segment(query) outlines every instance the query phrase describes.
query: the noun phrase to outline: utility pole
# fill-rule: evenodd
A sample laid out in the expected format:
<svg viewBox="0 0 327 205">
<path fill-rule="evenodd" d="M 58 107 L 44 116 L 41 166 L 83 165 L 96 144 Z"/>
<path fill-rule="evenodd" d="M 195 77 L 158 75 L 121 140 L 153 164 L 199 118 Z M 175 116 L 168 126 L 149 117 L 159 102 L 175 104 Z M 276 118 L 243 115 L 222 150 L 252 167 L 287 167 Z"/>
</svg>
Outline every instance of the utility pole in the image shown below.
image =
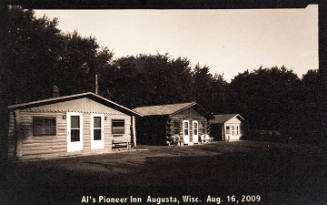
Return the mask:
<svg viewBox="0 0 327 205">
<path fill-rule="evenodd" d="M 95 74 L 95 93 L 98 94 L 98 74 Z"/>
</svg>

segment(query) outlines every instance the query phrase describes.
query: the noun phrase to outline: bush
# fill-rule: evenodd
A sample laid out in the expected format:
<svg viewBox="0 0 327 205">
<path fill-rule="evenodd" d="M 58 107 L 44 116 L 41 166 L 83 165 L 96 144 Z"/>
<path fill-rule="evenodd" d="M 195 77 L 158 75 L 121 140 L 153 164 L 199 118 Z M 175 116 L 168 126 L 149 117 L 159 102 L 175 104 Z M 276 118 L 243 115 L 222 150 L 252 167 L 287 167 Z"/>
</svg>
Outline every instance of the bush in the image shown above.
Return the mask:
<svg viewBox="0 0 327 205">
<path fill-rule="evenodd" d="M 167 144 L 170 145 L 177 145 L 181 140 L 180 136 L 177 134 L 173 135 L 172 135 L 167 138 Z"/>
</svg>

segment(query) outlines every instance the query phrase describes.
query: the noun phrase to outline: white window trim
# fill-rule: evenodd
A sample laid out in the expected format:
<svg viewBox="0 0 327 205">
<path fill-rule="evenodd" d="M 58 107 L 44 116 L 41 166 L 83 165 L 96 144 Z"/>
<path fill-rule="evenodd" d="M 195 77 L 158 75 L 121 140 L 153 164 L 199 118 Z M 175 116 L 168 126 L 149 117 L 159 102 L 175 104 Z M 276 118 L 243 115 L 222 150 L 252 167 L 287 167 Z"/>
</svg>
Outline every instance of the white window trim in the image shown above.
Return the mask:
<svg viewBox="0 0 327 205">
<path fill-rule="evenodd" d="M 67 152 L 79 151 L 83 150 L 83 114 L 78 112 L 67 112 L 66 115 L 67 133 Z M 79 116 L 80 118 L 80 141 L 76 142 L 71 142 L 71 119 L 70 117 L 72 116 Z"/>
<path fill-rule="evenodd" d="M 193 143 L 198 143 L 199 131 L 199 125 L 198 121 L 194 120 L 193 123 L 193 128 L 192 126 L 193 130 Z M 197 135 L 194 135 L 195 125 L 194 127 L 195 123 L 197 126 L 196 125 L 197 129 L 196 128 L 197 132 Z"/>
<path fill-rule="evenodd" d="M 128 122 L 127 119 L 123 118 L 111 118 L 110 121 L 110 127 L 112 136 L 117 137 L 126 136 L 127 134 L 126 126 L 126 122 Z M 124 133 L 122 134 L 113 134 L 113 128 L 112 124 L 113 126 L 113 121 L 114 121 L 116 120 L 120 120 L 124 121 Z"/>
<path fill-rule="evenodd" d="M 104 115 L 102 114 L 91 114 L 90 127 L 91 147 L 92 151 L 94 149 L 104 149 Z M 94 117 L 101 117 L 101 140 L 94 140 Z"/>
<path fill-rule="evenodd" d="M 188 144 L 190 141 L 189 136 L 190 138 L 190 121 L 188 120 L 183 120 L 183 136 L 183 140 L 185 144 Z M 186 137 L 185 132 L 185 124 L 184 123 L 187 122 L 188 124 L 188 134 Z"/>
</svg>

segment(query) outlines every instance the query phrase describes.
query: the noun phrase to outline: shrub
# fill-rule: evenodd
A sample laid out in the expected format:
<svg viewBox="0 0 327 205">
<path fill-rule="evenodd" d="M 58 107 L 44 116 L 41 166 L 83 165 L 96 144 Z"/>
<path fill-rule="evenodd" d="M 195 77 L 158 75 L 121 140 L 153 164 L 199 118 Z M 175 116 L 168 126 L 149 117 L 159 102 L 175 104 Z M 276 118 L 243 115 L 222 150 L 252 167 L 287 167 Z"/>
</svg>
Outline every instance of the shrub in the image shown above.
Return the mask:
<svg viewBox="0 0 327 205">
<path fill-rule="evenodd" d="M 173 135 L 172 135 L 167 138 L 167 144 L 170 145 L 177 145 L 180 141 L 181 140 L 179 135 L 177 134 Z"/>
</svg>

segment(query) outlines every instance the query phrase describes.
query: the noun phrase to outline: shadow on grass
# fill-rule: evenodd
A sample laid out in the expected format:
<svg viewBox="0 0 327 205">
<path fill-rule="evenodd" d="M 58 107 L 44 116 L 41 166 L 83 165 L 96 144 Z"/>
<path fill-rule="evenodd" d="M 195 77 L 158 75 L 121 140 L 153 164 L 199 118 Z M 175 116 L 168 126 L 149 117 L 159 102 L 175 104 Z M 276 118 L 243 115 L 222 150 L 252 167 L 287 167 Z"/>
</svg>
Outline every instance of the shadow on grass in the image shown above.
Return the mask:
<svg viewBox="0 0 327 205">
<path fill-rule="evenodd" d="M 158 196 L 192 194 L 204 197 L 208 194 L 214 195 L 241 194 L 260 194 L 265 199 L 264 204 L 319 204 L 326 199 L 326 156 L 322 154 L 312 154 L 309 149 L 296 149 L 291 146 L 258 144 L 254 146 L 247 142 L 242 144 L 238 143 L 226 145 L 222 144 L 181 148 L 164 148 L 141 152 L 76 158 L 13 164 L 6 167 L 4 180 L 0 190 L 0 197 L 12 204 L 80 204 L 82 195 L 144 196 L 151 194 Z"/>
</svg>

